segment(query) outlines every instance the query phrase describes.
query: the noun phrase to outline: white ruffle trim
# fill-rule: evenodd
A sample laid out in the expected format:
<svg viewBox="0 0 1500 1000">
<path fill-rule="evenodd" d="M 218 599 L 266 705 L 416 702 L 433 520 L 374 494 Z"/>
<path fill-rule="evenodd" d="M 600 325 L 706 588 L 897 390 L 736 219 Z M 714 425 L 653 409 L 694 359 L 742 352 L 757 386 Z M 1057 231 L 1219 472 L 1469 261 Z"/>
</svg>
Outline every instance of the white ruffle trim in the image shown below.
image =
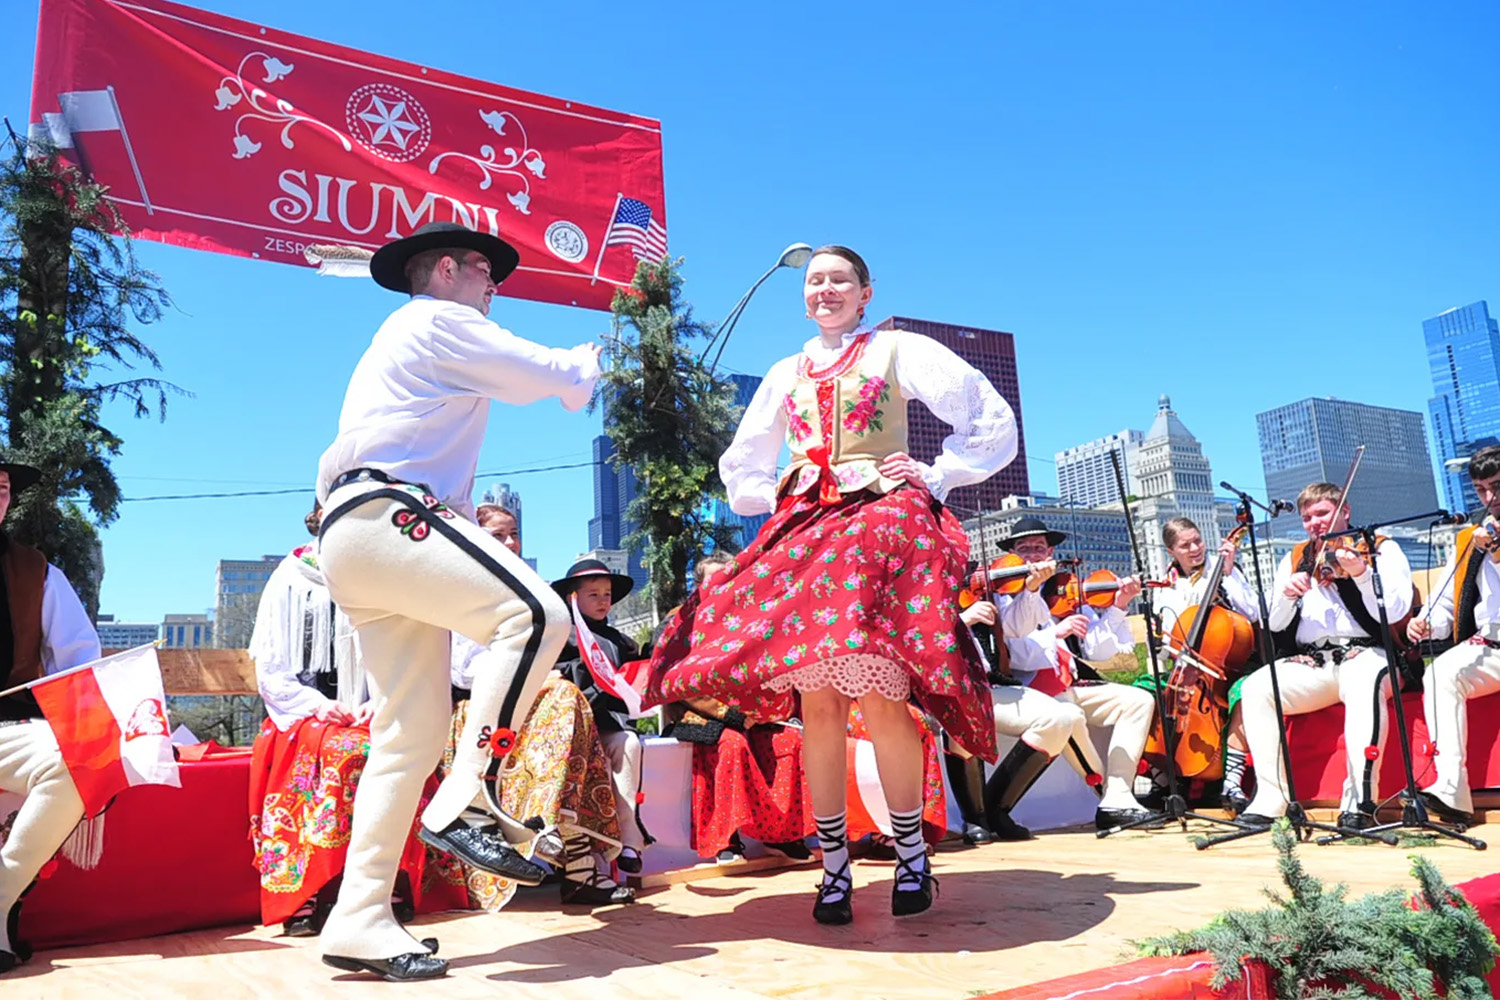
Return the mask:
<svg viewBox="0 0 1500 1000">
<path fill-rule="evenodd" d="M 812 691 L 833 687 L 846 697 L 859 698 L 873 691 L 891 701 L 905 702 L 910 697 L 910 675 L 902 665 L 888 658 L 872 654 L 855 654 L 817 661 L 796 670 L 776 676 L 765 684 L 766 689 L 783 693 L 794 688 L 800 691 Z"/>
</svg>

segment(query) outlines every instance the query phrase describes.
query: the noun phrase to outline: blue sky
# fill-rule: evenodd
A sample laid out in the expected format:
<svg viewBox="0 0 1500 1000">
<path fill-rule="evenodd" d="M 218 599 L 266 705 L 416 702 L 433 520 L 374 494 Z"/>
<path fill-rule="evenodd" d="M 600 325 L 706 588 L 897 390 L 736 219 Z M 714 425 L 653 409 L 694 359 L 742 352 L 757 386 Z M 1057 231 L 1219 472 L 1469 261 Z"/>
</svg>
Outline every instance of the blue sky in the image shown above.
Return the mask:
<svg viewBox="0 0 1500 1000">
<path fill-rule="evenodd" d="M 1042 4 L 621 4 L 503 5 L 455 0 L 427 8 L 386 0 L 210 0 L 216 12 L 521 88 L 662 119 L 671 250 L 686 257 L 687 293 L 704 319 L 718 320 L 788 242 L 845 242 L 863 251 L 877 277 L 873 310 L 1015 332 L 1034 490 L 1055 490 L 1053 452 L 1128 426 L 1147 428 L 1163 391 L 1204 446 L 1217 478 L 1261 486 L 1254 413 L 1315 394 L 1423 411 L 1430 391 L 1419 323 L 1446 308 L 1485 298 L 1500 307 L 1500 75 L 1500 5 L 1489 3 Z M 382 317 L 399 303 L 367 282 L 326 280 L 283 266 L 141 243 L 140 257 L 163 276 L 178 309 L 146 333 L 171 379 L 196 394 L 173 402 L 165 424 L 113 416 L 127 444 L 115 467 L 127 497 L 307 486 L 333 432 L 346 378 Z M 106 533 L 102 610 L 137 621 L 211 606 L 216 560 L 282 552 L 300 541 L 308 496 L 126 503 Z M 600 417 L 565 414 L 555 402 L 523 410 L 494 407 L 481 472 L 585 461 Z M 591 470 L 508 476 L 525 500 L 527 550 L 554 577 L 587 545 Z M 796 277 L 784 271 L 759 291 L 724 356 L 733 369 L 759 373 L 810 336 Z M 517 334 L 568 346 L 606 331 L 607 314 L 498 299 L 493 316 Z M 36 0 L 8 0 L 0 108 L 18 127 L 28 115 Z"/>
</svg>

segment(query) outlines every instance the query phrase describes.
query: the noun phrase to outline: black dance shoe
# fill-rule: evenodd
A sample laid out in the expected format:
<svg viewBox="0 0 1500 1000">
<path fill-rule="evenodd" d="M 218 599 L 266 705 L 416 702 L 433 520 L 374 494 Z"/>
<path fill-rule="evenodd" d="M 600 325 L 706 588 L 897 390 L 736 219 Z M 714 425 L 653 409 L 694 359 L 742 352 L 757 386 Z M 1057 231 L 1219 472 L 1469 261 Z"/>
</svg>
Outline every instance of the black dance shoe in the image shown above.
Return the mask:
<svg viewBox="0 0 1500 1000">
<path fill-rule="evenodd" d="M 467 865 L 514 881 L 521 885 L 532 886 L 539 885 L 546 876 L 545 870 L 522 856 L 497 836 L 470 827 L 460 820 L 456 820 L 442 831 L 434 831 L 419 823 L 419 836 L 424 843 L 452 855 Z"/>
<path fill-rule="evenodd" d="M 896 880 L 892 892 L 892 915 L 899 917 L 913 915 L 926 911 L 932 906 L 937 886 L 937 879 L 931 874 L 930 863 L 925 854 L 920 857 L 921 869 L 916 862 L 898 857 L 896 864 Z M 913 879 L 917 880 L 915 886 L 909 886 Z"/>
<path fill-rule="evenodd" d="M 1096 809 L 1095 820 L 1096 830 L 1107 830 L 1156 817 L 1164 818 L 1163 814 L 1154 813 L 1150 810 L 1143 808 L 1125 808 L 1121 809 L 1100 807 Z"/>
<path fill-rule="evenodd" d="M 1235 816 L 1243 814 L 1250 804 L 1249 798 L 1239 789 L 1226 788 L 1221 794 L 1220 801 L 1221 808 Z"/>
<path fill-rule="evenodd" d="M 634 904 L 635 900 L 635 889 L 618 884 L 601 872 L 592 871 L 585 877 L 579 880 L 565 875 L 559 883 L 561 902 L 565 904 L 595 906 Z"/>
<path fill-rule="evenodd" d="M 1361 811 L 1346 811 L 1340 813 L 1337 825 L 1342 828 L 1353 830 L 1365 830 L 1377 825 L 1377 820 L 1372 814 Z"/>
<path fill-rule="evenodd" d="M 643 861 L 641 853 L 636 848 L 624 847 L 616 859 L 616 864 L 620 871 L 630 874 L 640 874 L 643 869 Z"/>
<path fill-rule="evenodd" d="M 19 958 L 16 954 L 5 950 L 0 950 L 0 976 L 12 970 L 22 963 L 23 959 Z"/>
<path fill-rule="evenodd" d="M 1008 810 L 1000 810 L 996 809 L 989 812 L 987 819 L 991 826 L 991 842 L 1008 842 L 1025 841 L 1034 839 L 1034 835 L 1030 829 L 1016 822 L 1012 819 Z"/>
<path fill-rule="evenodd" d="M 964 821 L 962 829 L 962 839 L 965 844 L 973 846 L 978 846 L 992 843 L 996 838 L 990 829 L 976 823 Z"/>
<path fill-rule="evenodd" d="M 1243 826 L 1261 828 L 1270 827 L 1275 821 L 1277 817 L 1273 817 L 1253 812 L 1243 812 L 1237 818 L 1237 822 Z"/>
<path fill-rule="evenodd" d="M 762 844 L 768 851 L 779 854 L 795 861 L 809 861 L 812 857 L 812 853 L 805 842 L 800 840 L 794 840 L 785 842 L 766 843 Z"/>
<path fill-rule="evenodd" d="M 1472 812 L 1465 812 L 1447 804 L 1430 792 L 1420 791 L 1419 798 L 1430 814 L 1434 815 L 1441 821 L 1466 827 L 1473 825 L 1474 816 Z"/>
<path fill-rule="evenodd" d="M 428 952 L 415 952 L 400 955 L 390 959 L 359 959 L 328 955 L 321 956 L 323 963 L 341 971 L 370 973 L 379 976 L 386 981 L 399 982 L 424 980 L 445 977 L 449 966 L 445 959 L 437 958 Z"/>
<path fill-rule="evenodd" d="M 6 972 L 20 964 L 29 961 L 33 954 L 33 948 L 19 937 L 19 922 L 22 906 L 26 896 L 37 883 L 34 880 L 11 907 L 6 918 L 7 936 L 13 951 L 0 951 L 0 973 Z M 6 964 L 9 959 L 10 965 Z"/>
<path fill-rule="evenodd" d="M 829 925 L 845 925 L 852 922 L 852 879 L 848 862 L 837 872 L 830 872 L 825 869 L 823 878 L 818 887 L 818 894 L 813 910 L 814 919 L 820 924 Z M 826 898 L 833 893 L 841 893 L 841 898 L 836 901 L 830 901 Z"/>
</svg>

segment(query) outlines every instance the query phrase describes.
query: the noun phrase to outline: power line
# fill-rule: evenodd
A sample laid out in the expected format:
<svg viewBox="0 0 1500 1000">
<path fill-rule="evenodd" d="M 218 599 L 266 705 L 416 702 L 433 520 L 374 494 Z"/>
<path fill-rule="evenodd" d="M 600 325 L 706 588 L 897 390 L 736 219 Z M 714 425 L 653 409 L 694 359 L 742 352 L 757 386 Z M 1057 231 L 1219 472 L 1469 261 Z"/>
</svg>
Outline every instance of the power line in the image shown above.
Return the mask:
<svg viewBox="0 0 1500 1000">
<path fill-rule="evenodd" d="M 165 495 L 121 498 L 121 502 L 139 502 L 173 500 L 213 499 L 304 494 L 314 492 L 312 487 L 287 489 Z M 596 466 L 603 463 L 592 461 L 489 472 L 476 473 L 476 477 L 486 477 L 512 476 Z"/>
</svg>

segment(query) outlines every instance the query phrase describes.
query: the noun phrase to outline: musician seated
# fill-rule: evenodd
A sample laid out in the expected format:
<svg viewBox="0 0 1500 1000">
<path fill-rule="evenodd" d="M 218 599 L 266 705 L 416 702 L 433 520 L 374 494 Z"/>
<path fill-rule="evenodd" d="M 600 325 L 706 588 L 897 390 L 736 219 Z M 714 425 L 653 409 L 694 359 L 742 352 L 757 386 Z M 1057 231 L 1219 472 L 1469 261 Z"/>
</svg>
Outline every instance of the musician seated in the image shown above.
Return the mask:
<svg viewBox="0 0 1500 1000">
<path fill-rule="evenodd" d="M 1350 514 L 1339 485 L 1315 482 L 1304 489 L 1296 502 L 1308 538 L 1280 561 L 1272 588 L 1269 625 L 1277 639 L 1277 672 L 1283 712 L 1292 715 L 1314 712 L 1340 702 L 1344 705 L 1347 773 L 1341 798 L 1340 825 L 1357 829 L 1373 827 L 1380 759 L 1386 736 L 1385 700 L 1390 692 L 1370 559 L 1337 536 L 1348 527 Z M 1257 792 L 1241 821 L 1265 826 L 1286 812 L 1289 804 L 1270 669 L 1263 666 L 1244 681 L 1241 700 L 1249 749 L 1256 766 Z M 1411 607 L 1413 591 L 1408 561 L 1394 541 L 1379 538 L 1374 557 L 1383 581 L 1388 620 L 1399 621 Z"/>
<path fill-rule="evenodd" d="M 1156 591 L 1155 603 L 1161 636 L 1170 636 L 1188 608 L 1197 609 L 1203 601 L 1209 574 L 1208 547 L 1197 524 L 1187 517 L 1175 517 L 1162 526 L 1162 540 L 1173 563 L 1168 571 L 1168 586 Z M 1202 772 L 1182 776 L 1210 780 L 1222 774 L 1222 807 L 1239 814 L 1250 804 L 1243 787 L 1247 769 L 1247 749 L 1239 700 L 1246 675 L 1224 678 L 1228 688 L 1227 724 L 1221 712 L 1214 720 L 1215 728 L 1222 731 L 1222 743 L 1202 751 L 1209 757 Z M 1224 539 L 1216 552 L 1224 567 L 1214 603 L 1254 623 L 1260 621 L 1258 598 L 1236 563 L 1237 540 Z M 1135 683 L 1149 690 L 1155 685 L 1149 673 Z M 1164 674 L 1173 666 L 1166 660 L 1161 664 Z"/>
<path fill-rule="evenodd" d="M 959 751 L 956 745 L 944 756 L 948 777 L 964 823 L 963 836 L 966 843 L 981 844 L 992 840 L 1011 841 L 1032 839 L 1031 830 L 1011 819 L 1011 812 L 1056 756 L 1068 749 L 1070 740 L 1079 746 L 1090 741 L 1083 711 L 1075 704 L 1054 698 L 1019 682 L 1012 674 L 1006 640 L 1022 639 L 1034 627 L 1027 615 L 1026 602 L 1008 601 L 1003 615 L 994 602 L 981 600 L 962 612 L 960 617 L 975 633 L 991 639 L 977 644 L 990 669 L 996 735 L 1013 737 L 1017 742 L 985 782 L 982 761 Z M 1057 571 L 1051 560 L 1033 563 L 1022 589 L 1035 594 Z M 995 626 L 1001 628 L 1001 642 L 991 646 Z"/>
<path fill-rule="evenodd" d="M 1473 803 L 1466 768 L 1468 724 L 1467 700 L 1500 691 L 1500 545 L 1495 544 L 1500 534 L 1500 447 L 1488 447 L 1473 453 L 1467 471 L 1487 514 L 1483 526 L 1464 528 L 1457 537 L 1453 555 L 1436 581 L 1447 582 L 1431 601 L 1430 621 L 1415 617 L 1407 627 L 1411 641 L 1452 636 L 1455 644 L 1432 661 L 1426 673 L 1424 709 L 1428 731 L 1434 744 L 1436 781 L 1419 795 L 1426 806 L 1441 819 L 1466 825 L 1472 822 Z"/>
<path fill-rule="evenodd" d="M 1135 649 L 1124 610 L 1142 589 L 1134 578 L 1120 579 L 1111 605 L 1099 611 L 1079 601 L 1077 609 L 1057 618 L 1045 596 L 1056 591 L 1056 576 L 1039 590 L 1024 589 L 1017 596 L 1002 596 L 997 603 L 1011 637 L 1006 638 L 1013 676 L 1021 683 L 1079 708 L 1087 726 L 1109 729 L 1107 762 L 1100 762 L 1091 738 L 1070 738 L 1062 753 L 1100 798 L 1095 818 L 1097 828 L 1106 829 L 1154 816 L 1134 797 L 1133 786 L 1154 714 L 1154 697 L 1137 687 L 1102 681 L 1086 664 L 1082 676 L 1077 665 L 1080 660 L 1104 660 Z M 1014 524 L 1010 536 L 999 544 L 1032 564 L 1052 561 L 1055 547 L 1068 537 L 1064 532 L 1050 530 L 1037 518 L 1023 518 Z"/>
</svg>

